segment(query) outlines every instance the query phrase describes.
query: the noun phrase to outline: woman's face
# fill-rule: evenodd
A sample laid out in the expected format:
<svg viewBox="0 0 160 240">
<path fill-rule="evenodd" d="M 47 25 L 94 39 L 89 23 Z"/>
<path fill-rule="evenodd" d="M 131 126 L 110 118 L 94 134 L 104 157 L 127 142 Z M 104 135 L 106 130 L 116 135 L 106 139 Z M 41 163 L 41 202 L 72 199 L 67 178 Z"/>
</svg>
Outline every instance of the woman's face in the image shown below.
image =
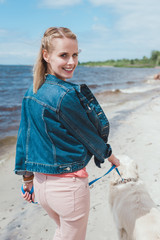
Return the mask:
<svg viewBox="0 0 160 240">
<path fill-rule="evenodd" d="M 77 40 L 66 38 L 56 38 L 52 40 L 54 46 L 54 50 L 53 51 L 49 53 L 45 50 L 44 49 L 43 56 L 43 57 L 47 63 L 49 73 L 63 80 L 67 79 L 72 78 L 74 70 L 78 64 L 78 45 Z"/>
</svg>

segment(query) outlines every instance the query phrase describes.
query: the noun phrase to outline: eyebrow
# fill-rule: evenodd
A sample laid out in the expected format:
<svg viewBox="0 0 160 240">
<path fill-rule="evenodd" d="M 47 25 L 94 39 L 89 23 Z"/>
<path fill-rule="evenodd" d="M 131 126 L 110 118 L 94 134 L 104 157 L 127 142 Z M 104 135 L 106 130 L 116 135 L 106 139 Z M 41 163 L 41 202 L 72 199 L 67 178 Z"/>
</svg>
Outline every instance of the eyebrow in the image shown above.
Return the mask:
<svg viewBox="0 0 160 240">
<path fill-rule="evenodd" d="M 61 55 L 62 54 L 68 54 L 68 52 L 64 52 L 66 51 L 58 53 Z M 74 53 L 78 54 L 80 52 L 78 51 L 77 51 L 72 54 L 76 54 Z"/>
</svg>

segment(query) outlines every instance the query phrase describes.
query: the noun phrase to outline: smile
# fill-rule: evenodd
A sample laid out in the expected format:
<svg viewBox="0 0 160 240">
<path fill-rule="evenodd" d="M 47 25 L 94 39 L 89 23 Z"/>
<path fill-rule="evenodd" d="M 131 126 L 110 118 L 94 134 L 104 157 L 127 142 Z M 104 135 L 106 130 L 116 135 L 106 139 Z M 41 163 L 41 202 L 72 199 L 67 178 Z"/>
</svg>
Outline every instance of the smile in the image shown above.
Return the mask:
<svg viewBox="0 0 160 240">
<path fill-rule="evenodd" d="M 69 72 L 73 71 L 73 68 L 66 68 L 68 69 L 64 68 L 64 70 Z"/>
</svg>

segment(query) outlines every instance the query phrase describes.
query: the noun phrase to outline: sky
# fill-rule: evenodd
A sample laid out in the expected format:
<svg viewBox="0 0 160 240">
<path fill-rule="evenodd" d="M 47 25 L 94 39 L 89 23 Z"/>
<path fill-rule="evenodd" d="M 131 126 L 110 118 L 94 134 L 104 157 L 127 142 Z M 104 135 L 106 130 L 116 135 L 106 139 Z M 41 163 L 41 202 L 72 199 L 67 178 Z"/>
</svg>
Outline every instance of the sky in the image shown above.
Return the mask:
<svg viewBox="0 0 160 240">
<path fill-rule="evenodd" d="M 152 49 L 160 51 L 160 0 L 74 0 L 0 0 L 0 64 L 19 64 L 32 65 L 35 61 L 39 50 L 41 38 L 46 29 L 52 26 L 60 27 L 61 26 L 70 28 L 77 36 L 79 44 L 79 48 L 82 50 L 79 56 L 79 62 L 94 61 L 102 61 L 110 59 L 118 59 L 127 58 L 131 59 L 138 58 L 142 58 L 143 56 L 150 57 Z"/>
</svg>

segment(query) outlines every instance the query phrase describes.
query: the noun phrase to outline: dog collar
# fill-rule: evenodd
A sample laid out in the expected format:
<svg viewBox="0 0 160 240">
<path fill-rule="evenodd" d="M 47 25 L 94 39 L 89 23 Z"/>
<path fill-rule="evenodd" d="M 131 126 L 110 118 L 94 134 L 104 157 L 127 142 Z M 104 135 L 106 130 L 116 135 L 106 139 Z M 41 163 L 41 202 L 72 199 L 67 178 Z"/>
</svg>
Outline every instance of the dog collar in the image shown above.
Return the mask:
<svg viewBox="0 0 160 240">
<path fill-rule="evenodd" d="M 126 179 L 123 179 L 112 185 L 118 185 L 122 183 L 135 182 L 138 180 L 134 178 L 130 178 Z"/>
</svg>

